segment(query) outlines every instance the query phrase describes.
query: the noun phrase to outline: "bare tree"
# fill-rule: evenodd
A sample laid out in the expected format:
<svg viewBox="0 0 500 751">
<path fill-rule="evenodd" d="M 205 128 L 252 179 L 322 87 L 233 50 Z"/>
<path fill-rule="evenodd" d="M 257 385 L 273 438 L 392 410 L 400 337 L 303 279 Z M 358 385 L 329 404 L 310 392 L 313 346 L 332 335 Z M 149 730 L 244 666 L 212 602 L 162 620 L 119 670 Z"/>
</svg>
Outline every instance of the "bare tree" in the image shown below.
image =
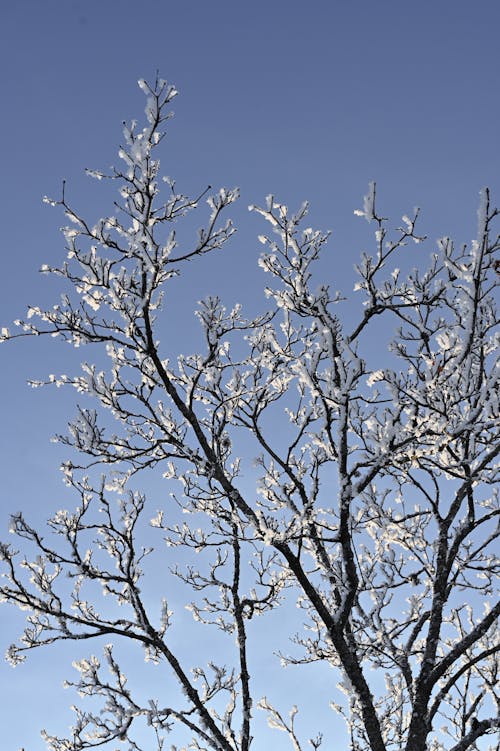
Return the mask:
<svg viewBox="0 0 500 751">
<path fill-rule="evenodd" d="M 358 319 L 351 325 L 337 314 L 342 295 L 314 282 L 314 265 L 325 248 L 329 235 L 303 226 L 307 204 L 293 215 L 270 195 L 264 208 L 253 207 L 270 226 L 259 263 L 268 276 L 267 307 L 260 316 L 247 320 L 238 306 L 228 312 L 216 296 L 202 301 L 197 313 L 206 341 L 202 351 L 173 358 L 163 336 L 170 281 L 199 257 L 222 248 L 234 231 L 225 211 L 238 197 L 236 189 L 185 197 L 169 179 L 163 199 L 156 153 L 175 90 L 160 79 L 153 86 L 139 82 L 147 97 L 145 128 L 125 127 L 121 169 L 91 175 L 118 183 L 121 198 L 114 214 L 92 225 L 63 197 L 51 203 L 62 208 L 71 225 L 64 230 L 69 258 L 60 268 L 41 267 L 44 272 L 61 276 L 69 290 L 50 310 L 32 307 L 17 333 L 2 329 L 2 339 L 48 334 L 78 345 L 96 345 L 98 364 L 84 364 L 80 375 L 51 377 L 48 381 L 73 387 L 99 408 L 81 407 L 62 442 L 76 450 L 64 466 L 65 482 L 79 496 L 76 508 L 55 513 L 42 534 L 20 513 L 11 520 L 23 553 L 2 544 L 4 600 L 28 611 L 26 631 L 7 656 L 17 664 L 29 650 L 59 641 L 106 638 L 105 670 L 95 655 L 78 663 L 77 691 L 103 701 L 98 710 L 77 708 L 75 726 L 67 739 L 45 735 L 52 751 L 75 751 L 125 741 L 130 749 L 162 747 L 172 728 L 184 728 L 189 748 L 246 751 L 252 746 L 256 707 L 266 711 L 270 724 L 288 734 L 291 749 L 305 749 L 292 711 L 278 709 L 282 699 L 256 697 L 248 648 L 258 616 L 279 618 L 295 600 L 306 627 L 287 644 L 287 617 L 280 620 L 285 664 L 322 663 L 332 666 L 331 707 L 346 718 L 351 750 L 467 750 L 485 735 L 490 742 L 499 725 L 497 601 L 494 597 L 498 563 L 493 550 L 498 537 L 498 319 L 494 297 L 498 282 L 500 241 L 491 228 L 498 214 L 486 189 L 481 195 L 477 240 L 461 247 L 443 237 L 426 268 L 399 272 L 397 258 L 404 246 L 426 240 L 417 231 L 418 210 L 393 230 L 377 211 L 373 184 L 359 212 L 375 229 L 373 256 L 363 255 L 357 269 Z M 186 601 L 203 630 L 215 626 L 227 649 L 224 663 L 191 664 L 189 651 L 172 647 L 171 626 L 188 615 L 172 613 L 165 598 L 160 611 L 143 590 L 152 549 L 162 560 L 158 595 L 167 598 L 174 579 L 187 590 Z M 120 640 L 143 649 L 147 659 L 167 665 L 180 684 L 181 693 L 144 699 L 126 680 L 116 650 Z M 140 471 L 157 466 L 173 493 L 150 522 L 144 494 L 134 489 Z M 191 246 L 178 243 L 174 224 L 194 212 L 203 198 L 211 213 Z M 388 338 L 383 368 L 373 364 L 373 336 Z M 154 736 L 144 746 L 134 731 L 145 720 Z M 256 468 L 244 471 L 245 457 L 254 457 Z M 308 742 L 316 750 L 322 743 L 321 733 Z M 150 548 L 143 544 L 156 532 L 160 536 Z M 182 563 L 172 567 L 172 549 Z M 111 469 L 101 478 L 95 467 Z"/>
</svg>

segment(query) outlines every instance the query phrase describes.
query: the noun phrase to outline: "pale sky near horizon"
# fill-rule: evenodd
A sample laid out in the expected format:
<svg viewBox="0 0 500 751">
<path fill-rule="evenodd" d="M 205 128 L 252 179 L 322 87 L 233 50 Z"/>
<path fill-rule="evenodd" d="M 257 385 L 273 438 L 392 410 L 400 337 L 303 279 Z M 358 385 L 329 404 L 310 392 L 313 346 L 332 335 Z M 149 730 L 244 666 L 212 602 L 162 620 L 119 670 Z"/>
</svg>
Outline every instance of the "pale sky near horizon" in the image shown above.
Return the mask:
<svg viewBox="0 0 500 751">
<path fill-rule="evenodd" d="M 37 274 L 42 263 L 58 263 L 64 256 L 61 214 L 41 203 L 42 195 L 58 196 L 63 177 L 74 204 L 95 218 L 112 210 L 108 202 L 102 207 L 98 186 L 83 175 L 84 167 L 103 168 L 116 162 L 122 121 L 142 117 L 144 102 L 136 79 L 154 77 L 156 69 L 180 91 L 171 108 L 175 111 L 162 152 L 162 172 L 176 178 L 180 189 L 196 195 L 208 185 L 239 185 L 243 196 L 233 215 L 240 230 L 234 242 L 237 267 L 220 259 L 195 279 L 192 300 L 215 289 L 250 306 L 263 287 L 256 265 L 262 224 L 246 210 L 248 204 L 261 202 L 269 192 L 293 207 L 311 200 L 311 225 L 333 230 L 332 247 L 337 248 L 332 277 L 345 284 L 368 235 L 352 211 L 361 205 L 369 181 L 376 179 L 382 213 L 396 219 L 417 204 L 422 208 L 421 230 L 429 235 L 428 254 L 436 238 L 446 234 L 466 243 L 474 236 L 479 189 L 487 184 L 500 204 L 500 115 L 498 41 L 500 5 L 496 0 L 442 0 L 318 1 L 278 0 L 274 2 L 123 0 L 9 0 L 0 10 L 0 32 L 2 181 L 0 187 L 1 249 L 0 328 L 23 316 L 27 305 L 50 303 L 60 293 L 56 284 Z M 75 354 L 51 341 L 24 341 L 0 346 L 0 539 L 8 537 L 8 514 L 21 509 L 37 523 L 65 503 L 58 465 L 66 453 L 48 440 L 73 415 L 74 393 L 29 390 L 25 380 L 75 367 Z M 43 751 L 39 728 L 49 723 L 55 707 L 69 703 L 60 683 L 69 673 L 71 649 L 54 647 L 13 671 L 4 661 L 0 666 L 0 731 L 2 751 Z M 2 653 L 18 632 L 20 618 L 3 607 L 0 646 Z"/>
</svg>

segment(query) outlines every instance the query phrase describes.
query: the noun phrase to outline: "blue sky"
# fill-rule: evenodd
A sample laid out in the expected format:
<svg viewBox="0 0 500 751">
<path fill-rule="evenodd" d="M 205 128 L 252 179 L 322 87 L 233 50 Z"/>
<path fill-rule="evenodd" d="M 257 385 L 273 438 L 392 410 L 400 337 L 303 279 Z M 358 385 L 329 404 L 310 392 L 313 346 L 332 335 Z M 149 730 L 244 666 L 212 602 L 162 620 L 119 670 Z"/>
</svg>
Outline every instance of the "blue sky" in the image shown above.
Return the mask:
<svg viewBox="0 0 500 751">
<path fill-rule="evenodd" d="M 1 244 L 0 325 L 22 316 L 27 305 L 53 301 L 57 287 L 36 273 L 42 263 L 57 263 L 64 251 L 58 230 L 63 218 L 40 201 L 44 194 L 58 196 L 64 177 L 73 203 L 94 218 L 111 210 L 105 194 L 82 174 L 85 167 L 105 168 L 116 162 L 122 121 L 141 116 L 144 104 L 136 79 L 153 77 L 157 69 L 180 90 L 162 159 L 163 171 L 175 177 L 182 190 L 196 195 L 208 184 L 241 187 L 242 199 L 234 214 L 239 229 L 230 262 L 221 257 L 201 271 L 184 290 L 186 335 L 194 324 L 190 311 L 200 295 L 215 291 L 251 306 L 261 297 L 256 235 L 264 228 L 245 208 L 271 192 L 293 207 L 310 199 L 312 225 L 333 229 L 332 280 L 348 290 L 352 267 L 367 240 L 366 228 L 353 216 L 371 179 L 377 181 L 382 211 L 397 218 L 417 204 L 422 207 L 422 229 L 433 239 L 448 233 L 465 242 L 473 236 L 479 189 L 486 184 L 500 201 L 498 29 L 500 6 L 496 0 L 442 0 L 318 1 L 278 0 L 274 2 L 130 0 L 19 0 L 2 5 L 0 31 L 2 181 L 0 187 Z M 0 528 L 5 538 L 9 513 L 23 508 L 36 521 L 66 502 L 57 467 L 65 453 L 48 441 L 72 413 L 73 395 L 29 390 L 25 379 L 72 368 L 78 360 L 61 345 L 36 341 L 1 347 Z M 45 746 L 37 733 L 55 707 L 68 703 L 60 688 L 72 650 L 53 650 L 14 671 L 3 663 L 0 667 L 0 720 L 3 748 L 39 751 Z M 3 609 L 2 648 L 14 638 L 20 619 Z"/>
</svg>

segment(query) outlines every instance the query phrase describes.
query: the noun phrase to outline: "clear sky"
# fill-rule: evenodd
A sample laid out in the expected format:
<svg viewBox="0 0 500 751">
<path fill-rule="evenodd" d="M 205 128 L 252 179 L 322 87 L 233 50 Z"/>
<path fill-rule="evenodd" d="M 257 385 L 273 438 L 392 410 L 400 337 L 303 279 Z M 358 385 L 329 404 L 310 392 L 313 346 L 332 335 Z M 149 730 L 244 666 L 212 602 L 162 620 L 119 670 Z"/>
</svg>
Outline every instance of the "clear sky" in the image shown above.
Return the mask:
<svg viewBox="0 0 500 751">
<path fill-rule="evenodd" d="M 94 218 L 111 210 L 94 183 L 83 176 L 83 167 L 107 168 L 116 158 L 123 120 L 141 116 L 144 104 L 136 83 L 138 77 L 152 78 L 157 70 L 180 90 L 162 162 L 163 171 L 175 177 L 181 190 L 195 194 L 208 185 L 241 186 L 242 200 L 234 215 L 241 229 L 234 243 L 235 262 L 217 261 L 194 280 L 192 294 L 186 296 L 186 332 L 192 324 L 191 302 L 214 289 L 250 305 L 260 295 L 256 236 L 263 226 L 245 210 L 248 203 L 259 203 L 269 191 L 293 207 L 310 199 L 312 225 L 332 229 L 336 254 L 332 280 L 345 283 L 366 237 L 354 215 L 370 180 L 376 179 L 383 213 L 397 217 L 417 204 L 422 207 L 422 229 L 433 239 L 449 233 L 462 242 L 473 237 L 479 189 L 486 184 L 500 203 L 499 121 L 500 117 L 498 38 L 500 6 L 497 0 L 352 0 L 197 1 L 189 0 L 10 0 L 0 10 L 1 152 L 0 215 L 1 219 L 0 326 L 22 316 L 27 305 L 53 301 L 57 287 L 36 273 L 42 263 L 57 264 L 63 255 L 63 240 L 57 232 L 63 218 L 40 201 L 44 194 L 58 196 L 64 177 L 73 203 Z M 25 380 L 68 369 L 69 350 L 48 341 L 2 345 L 0 359 L 0 531 L 5 539 L 9 513 L 22 508 L 35 522 L 65 503 L 57 466 L 65 453 L 48 441 L 51 434 L 62 430 L 72 413 L 73 394 L 30 391 Z M 16 670 L 0 665 L 0 729 L 2 750 L 40 751 L 45 747 L 37 732 L 66 700 L 60 688 L 72 650 L 52 650 Z M 2 650 L 16 635 L 20 619 L 3 609 L 1 633 Z"/>
</svg>

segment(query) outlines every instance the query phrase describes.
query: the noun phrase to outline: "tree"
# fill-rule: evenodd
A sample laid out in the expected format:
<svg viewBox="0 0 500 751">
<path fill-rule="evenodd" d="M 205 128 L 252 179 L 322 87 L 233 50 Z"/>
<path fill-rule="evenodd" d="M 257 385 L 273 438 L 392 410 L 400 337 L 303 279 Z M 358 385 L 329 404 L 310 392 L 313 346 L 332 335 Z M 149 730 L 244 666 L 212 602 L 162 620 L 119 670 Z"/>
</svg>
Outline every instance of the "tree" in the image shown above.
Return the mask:
<svg viewBox="0 0 500 751">
<path fill-rule="evenodd" d="M 394 265 L 404 246 L 426 240 L 417 232 L 418 210 L 394 230 L 378 211 L 374 184 L 358 213 L 375 227 L 375 254 L 363 255 L 357 269 L 358 319 L 352 324 L 336 315 L 341 296 L 314 282 L 315 265 L 326 246 L 329 235 L 303 226 L 308 204 L 293 215 L 270 195 L 264 208 L 252 207 L 270 226 L 259 263 L 270 279 L 265 312 L 249 320 L 238 305 L 228 313 L 217 296 L 203 300 L 197 312 L 205 342 L 203 351 L 171 357 L 163 323 L 171 279 L 203 255 L 217 251 L 232 237 L 233 224 L 222 219 L 238 196 L 237 190 L 206 191 L 194 199 L 179 193 L 170 179 L 163 199 L 156 157 L 175 89 L 161 80 L 139 83 L 147 98 L 145 127 L 125 126 L 121 169 L 90 175 L 119 183 L 121 200 L 116 213 L 92 225 L 63 197 L 51 203 L 62 208 L 71 225 L 64 229 L 69 259 L 59 268 L 44 266 L 41 271 L 61 277 L 69 289 L 52 309 L 31 308 L 18 333 L 2 330 L 3 340 L 43 334 L 98 348 L 97 361 L 73 376 L 51 376 L 47 381 L 74 388 L 99 408 L 80 406 L 67 435 L 58 438 L 75 451 L 64 465 L 65 482 L 79 498 L 76 508 L 55 513 L 43 535 L 21 513 L 12 518 L 12 530 L 23 548 L 22 555 L 3 543 L 3 600 L 28 611 L 25 633 L 7 654 L 17 664 L 29 650 L 64 640 L 107 639 L 104 654 L 110 678 L 95 655 L 78 663 L 75 686 L 82 695 L 103 701 L 97 710 L 77 708 L 71 738 L 45 737 L 53 751 L 95 748 L 120 740 L 139 751 L 135 728 L 145 719 L 159 750 L 173 727 L 185 729 L 190 749 L 249 750 L 257 706 L 266 711 L 272 726 L 286 732 L 295 751 L 304 748 L 295 723 L 296 707 L 284 715 L 278 699 L 256 698 L 249 649 L 258 618 L 278 618 L 296 601 L 306 628 L 293 637 L 292 653 L 280 655 L 284 663 L 330 665 L 346 698 L 331 684 L 332 707 L 347 719 L 351 749 L 423 751 L 427 749 L 464 751 L 499 727 L 497 602 L 494 598 L 498 528 L 498 319 L 494 297 L 498 282 L 500 240 L 491 231 L 497 215 L 486 189 L 481 195 L 477 240 L 461 247 L 443 237 L 427 268 L 401 272 Z M 190 664 L 188 651 L 171 645 L 171 625 L 187 616 L 172 613 L 166 600 L 175 578 L 188 592 L 185 599 L 202 630 L 214 626 L 225 645 L 225 661 Z M 115 648 L 121 642 L 144 649 L 147 660 L 167 665 L 180 684 L 181 694 L 142 701 L 127 683 Z M 153 545 L 142 544 L 151 513 L 137 483 L 147 468 L 159 468 L 173 493 L 151 521 L 147 539 L 158 532 Z M 181 246 L 174 225 L 193 213 L 205 198 L 211 214 L 192 245 Z M 161 614 L 143 590 L 151 555 L 161 556 Z M 389 344 L 383 368 L 370 366 L 370 336 L 386 336 Z M 279 620 L 285 651 L 287 618 Z M 308 741 L 316 750 L 323 743 L 321 734 Z M 245 457 L 255 458 L 254 470 L 246 468 Z"/>
</svg>

